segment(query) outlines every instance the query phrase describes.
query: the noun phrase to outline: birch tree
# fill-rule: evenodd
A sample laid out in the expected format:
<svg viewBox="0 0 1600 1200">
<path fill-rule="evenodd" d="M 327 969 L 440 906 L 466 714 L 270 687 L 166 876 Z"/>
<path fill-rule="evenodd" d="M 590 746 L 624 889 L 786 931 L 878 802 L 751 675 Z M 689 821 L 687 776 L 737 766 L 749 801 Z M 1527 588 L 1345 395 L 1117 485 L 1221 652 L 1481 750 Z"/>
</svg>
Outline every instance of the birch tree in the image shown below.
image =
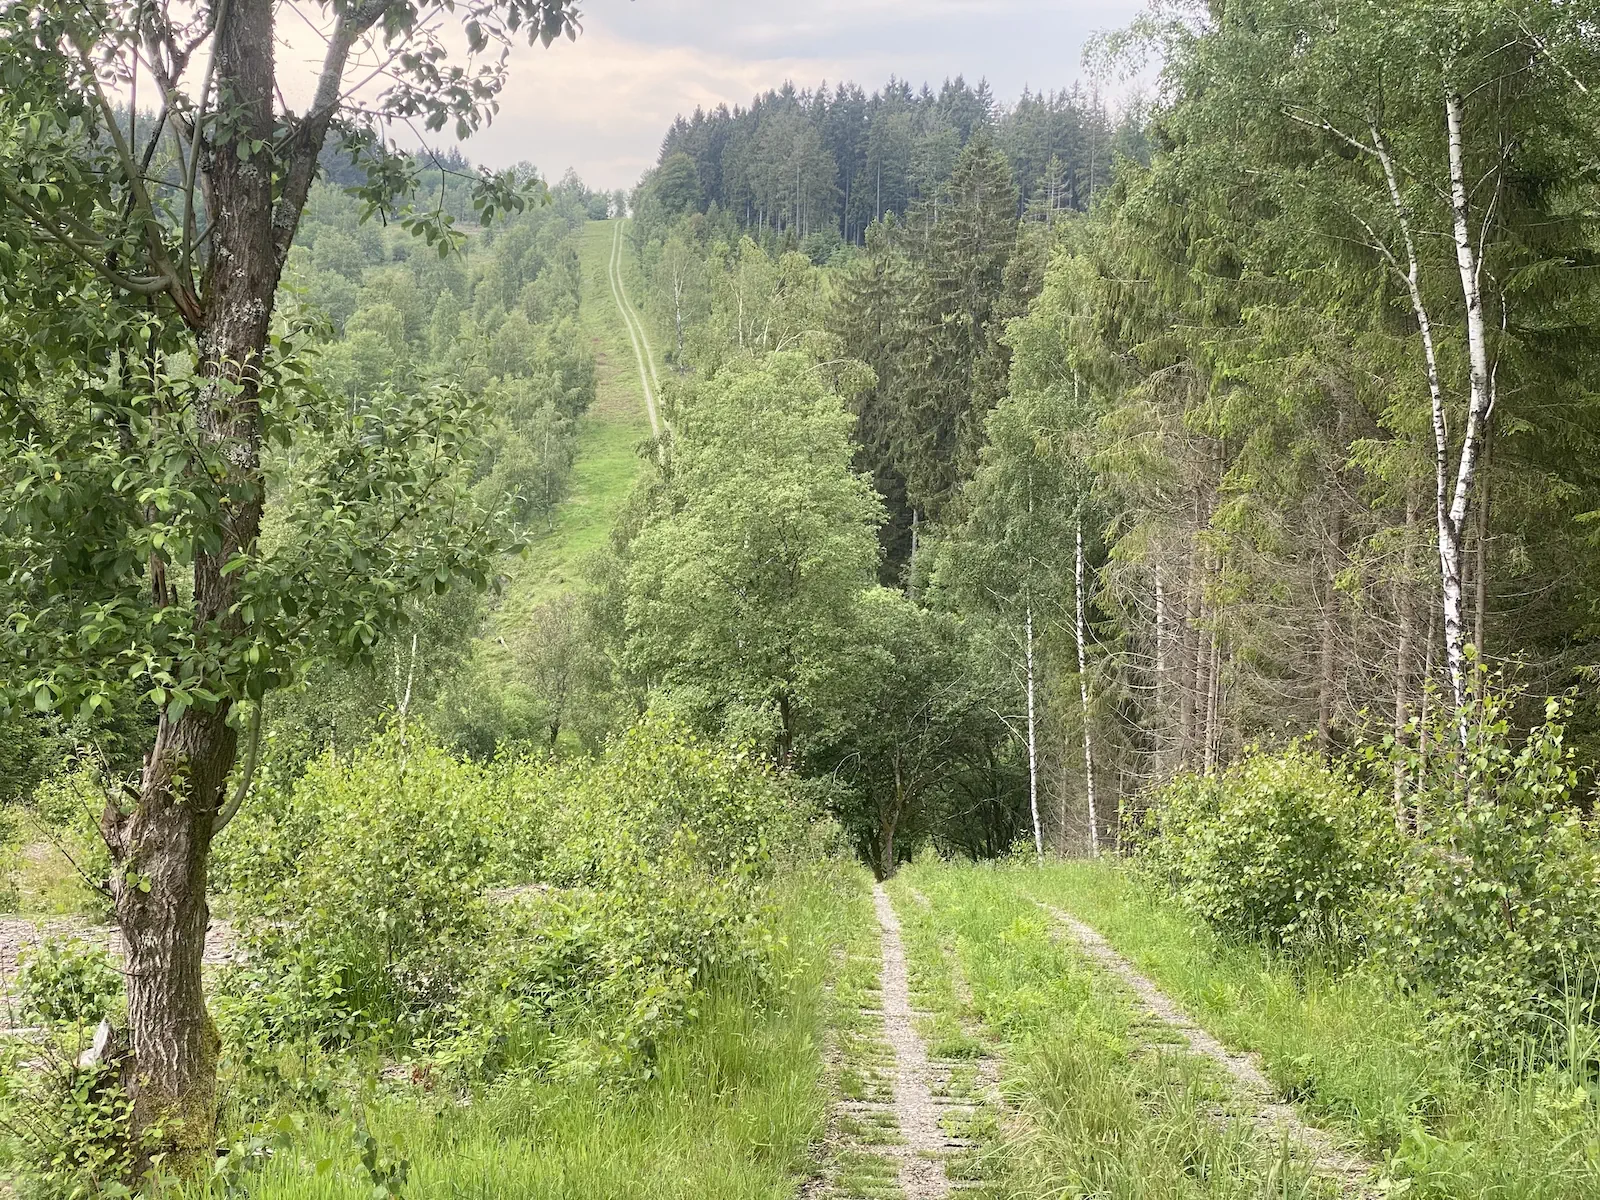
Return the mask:
<svg viewBox="0 0 1600 1200">
<path fill-rule="evenodd" d="M 1074 564 L 1073 537 L 1085 475 L 1061 455 L 1071 414 L 1037 395 L 1011 395 L 993 411 L 987 424 L 988 441 L 978 471 L 961 498 L 966 519 L 941 551 L 936 587 L 968 610 L 987 612 L 1010 631 L 1026 703 L 1021 737 L 1028 753 L 1030 803 L 1036 854 L 1043 856 L 1043 828 L 1038 806 L 1040 701 L 1039 640 L 1069 620 Z"/>
<path fill-rule="evenodd" d="M 1548 20 L 1495 0 L 1440 6 L 1416 2 L 1383 6 L 1338 5 L 1340 20 L 1329 21 L 1327 7 L 1294 0 L 1263 0 L 1224 8 L 1201 53 L 1231 80 L 1208 104 L 1281 115 L 1281 133 L 1264 124 L 1250 150 L 1272 171 L 1281 203 L 1295 206 L 1319 232 L 1361 244 L 1386 269 L 1413 324 L 1421 381 L 1428 403 L 1443 649 L 1452 697 L 1459 711 L 1467 701 L 1469 629 L 1463 594 L 1469 524 L 1475 517 L 1483 459 L 1505 382 L 1501 369 L 1507 333 L 1518 321 L 1518 275 L 1530 266 L 1528 170 L 1570 131 L 1581 80 L 1551 52 L 1536 23 Z"/>
</svg>

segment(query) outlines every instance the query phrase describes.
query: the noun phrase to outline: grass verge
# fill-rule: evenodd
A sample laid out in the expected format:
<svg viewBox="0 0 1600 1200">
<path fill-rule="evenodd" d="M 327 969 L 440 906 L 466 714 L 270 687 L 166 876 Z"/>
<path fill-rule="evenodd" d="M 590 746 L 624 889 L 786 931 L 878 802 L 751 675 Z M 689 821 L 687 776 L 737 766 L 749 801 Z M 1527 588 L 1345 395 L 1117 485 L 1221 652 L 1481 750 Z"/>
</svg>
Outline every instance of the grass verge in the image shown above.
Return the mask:
<svg viewBox="0 0 1600 1200">
<path fill-rule="evenodd" d="M 1029 894 L 1066 909 L 1090 924 L 1218 1038 L 1236 1048 L 1259 1052 L 1275 1088 L 1322 1123 L 1355 1135 L 1370 1156 L 1386 1161 L 1392 1191 L 1430 1200 L 1490 1197 L 1502 1200 L 1548 1200 L 1600 1196 L 1600 1091 L 1584 1070 L 1479 1069 L 1460 1047 L 1437 1033 L 1418 998 L 1398 994 L 1372 973 L 1358 969 L 1341 974 L 1268 954 L 1259 948 L 1227 944 L 1112 861 L 1059 864 L 1013 876 Z"/>
<path fill-rule="evenodd" d="M 920 864 L 903 871 L 897 889 L 914 888 L 928 897 L 932 931 L 913 935 L 921 956 L 943 930 L 970 987 L 972 1009 L 1002 1055 L 1003 1092 L 1015 1114 L 1001 1151 L 987 1156 L 998 1170 L 991 1192 L 1003 1197 L 1088 1196 L 1134 1200 L 1315 1197 L 1326 1194 L 1327 1184 L 1307 1177 L 1282 1147 L 1260 1144 L 1248 1122 L 1235 1117 L 1228 1092 L 1210 1065 L 1180 1048 L 1160 1046 L 1161 1030 L 1137 1026 L 1126 998 L 1053 936 L 1048 921 L 1023 890 L 1028 873 L 984 867 Z M 944 989 L 936 982 L 924 992 L 936 1006 Z"/>
<path fill-rule="evenodd" d="M 239 1181 L 254 1200 L 368 1200 L 376 1194 L 374 1174 L 361 1163 L 358 1129 L 372 1136 L 378 1173 L 407 1161 L 406 1181 L 397 1194 L 412 1197 L 478 1197 L 502 1200 L 775 1200 L 794 1197 L 801 1179 L 815 1173 L 825 1109 L 820 1048 L 828 1000 L 824 984 L 840 935 L 858 904 L 853 869 L 827 866 L 789 883 L 775 905 L 774 934 L 779 946 L 767 989 L 737 977 L 710 984 L 694 1024 L 659 1050 L 655 1077 L 633 1087 L 604 1079 L 512 1078 L 469 1096 L 425 1092 L 409 1080 L 371 1080 L 356 1093 L 329 1095 L 321 1112 L 303 1084 L 281 1088 L 282 1111 L 301 1113 L 281 1123 L 292 1133 L 263 1166 Z M 186 1198 L 234 1196 L 220 1183 L 183 1190 Z"/>
</svg>

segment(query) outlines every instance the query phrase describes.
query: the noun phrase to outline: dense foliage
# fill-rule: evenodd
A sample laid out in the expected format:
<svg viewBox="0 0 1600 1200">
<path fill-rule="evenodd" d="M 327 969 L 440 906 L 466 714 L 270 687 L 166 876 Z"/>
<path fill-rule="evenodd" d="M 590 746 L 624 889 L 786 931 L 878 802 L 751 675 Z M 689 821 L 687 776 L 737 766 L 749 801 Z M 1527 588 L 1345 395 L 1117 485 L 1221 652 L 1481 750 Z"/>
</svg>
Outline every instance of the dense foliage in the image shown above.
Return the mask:
<svg viewBox="0 0 1600 1200">
<path fill-rule="evenodd" d="M 1108 184 L 1117 155 L 1136 154 L 1143 146 L 1137 114 L 1114 117 L 1099 96 L 1080 87 L 1023 95 L 1014 106 L 1000 103 L 984 80 L 974 87 L 958 76 L 936 91 L 895 78 L 870 95 L 853 82 L 799 91 L 792 84 L 758 95 L 748 108 L 722 106 L 677 119 L 664 137 L 658 166 L 649 174 L 641 201 L 647 218 L 658 212 L 670 218 L 689 212 L 721 213 L 754 232 L 776 231 L 815 252 L 831 244 L 860 241 L 871 224 L 890 212 L 901 218 L 920 202 L 934 203 L 946 192 L 961 149 L 975 137 L 992 139 L 1004 149 L 1020 190 L 1011 203 L 1047 211 L 1088 209 L 1096 191 Z"/>
<path fill-rule="evenodd" d="M 1333 768 L 1302 742 L 1273 753 L 1255 748 L 1221 772 L 1181 776 L 1155 795 L 1135 836 L 1141 867 L 1163 890 L 1225 937 L 1307 955 L 1344 967 L 1368 967 L 1422 1000 L 1449 1029 L 1489 1059 L 1571 1056 L 1578 1032 L 1600 1021 L 1591 946 L 1600 918 L 1600 837 L 1580 802 L 1580 777 L 1566 735 L 1567 704 L 1550 700 L 1543 722 L 1524 735 L 1513 734 L 1508 716 L 1516 700 L 1487 688 L 1465 711 L 1470 745 L 1460 770 L 1431 772 L 1414 812 L 1397 814 L 1381 790 L 1393 771 L 1419 772 L 1419 756 L 1401 746 Z M 1433 734 L 1448 740 L 1456 723 L 1447 713 Z"/>
<path fill-rule="evenodd" d="M 221 894 L 240 924 L 243 964 L 226 976 L 223 1020 L 234 1044 L 260 1051 L 275 1044 L 333 1046 L 374 1041 L 394 1048 L 430 1049 L 436 1062 L 474 1077 L 513 1069 L 648 1071 L 655 1041 L 690 1014 L 698 988 L 716 971 L 763 972 L 766 953 L 762 906 L 774 870 L 806 850 L 809 818 L 784 786 L 747 754 L 705 746 L 671 723 L 653 721 L 628 732 L 597 761 L 504 760 L 478 765 L 418 737 L 393 734 L 346 758 L 318 758 L 288 793 L 266 799 L 231 831 L 219 855 Z"/>
<path fill-rule="evenodd" d="M 470 1092 L 500 1079 L 639 1084 L 722 980 L 759 1006 L 772 989 L 774 880 L 821 850 L 812 817 L 826 810 L 881 880 L 924 848 L 980 858 L 1135 847 L 1146 875 L 1219 938 L 1311 972 L 1330 967 L 1412 1000 L 1485 1062 L 1594 1057 L 1577 1032 L 1599 1027 L 1600 854 L 1592 815 L 1600 437 L 1593 73 L 1600 61 L 1589 4 L 1218 0 L 1157 10 L 1107 47 L 1161 52 L 1158 100 L 1114 116 L 1080 88 L 998 104 L 985 87 L 783 90 L 675 123 L 631 198 L 383 145 L 362 112 L 292 114 L 232 48 L 216 57 L 251 114 L 173 100 L 206 38 L 273 44 L 228 5 L 196 4 L 191 47 L 142 3 L 110 3 L 91 34 L 67 4 L 42 1 L 0 14 L 0 594 L 0 844 L 44 836 L 125 930 L 127 1006 L 100 956 L 49 945 L 27 958 L 17 985 L 51 1040 L 109 1013 L 146 1064 L 181 1042 L 163 1079 L 79 1062 L 11 1108 L 40 1114 L 19 1153 L 67 1179 L 126 1174 L 173 1113 L 190 1159 L 211 1154 L 218 1054 L 264 1111 L 290 1092 L 393 1060 Z M 329 4 L 331 63 L 368 35 L 395 50 L 401 76 L 378 110 L 468 132 L 490 114 L 505 72 L 448 68 L 429 21 L 457 4 Z M 580 551 L 562 543 L 593 447 L 599 389 L 630 373 L 595 353 L 613 318 L 636 354 L 653 436 L 610 450 L 617 484 Z M 472 57 L 516 34 L 574 32 L 572 8 L 555 0 L 483 0 L 463 26 Z M 198 969 L 212 900 L 238 929 L 213 1028 Z M 408 1176 L 360 1126 L 366 1176 L 393 1194 Z M 118 89 L 152 68 L 170 75 L 158 117 Z"/>
<path fill-rule="evenodd" d="M 1313 751 L 1299 743 L 1277 754 L 1253 749 L 1220 773 L 1181 776 L 1162 791 L 1145 818 L 1143 864 L 1196 914 L 1222 933 L 1258 940 L 1270 946 L 1337 952 L 1362 937 L 1361 917 L 1374 892 L 1390 883 L 1397 840 L 1388 807 L 1348 773 L 1331 768 Z"/>
<path fill-rule="evenodd" d="M 1383 957 L 1402 978 L 1428 990 L 1443 1014 L 1490 1050 L 1503 1053 L 1522 1039 L 1556 1055 L 1571 1053 L 1559 1031 L 1600 1021 L 1600 969 L 1592 954 L 1600 928 L 1600 841 L 1569 737 L 1571 705 L 1551 700 L 1540 723 L 1524 736 L 1512 731 L 1510 699 L 1490 693 L 1470 711 L 1468 750 L 1459 775 L 1437 775 L 1419 798 L 1417 836 L 1406 840 L 1394 887 L 1380 907 L 1379 944 Z"/>
</svg>

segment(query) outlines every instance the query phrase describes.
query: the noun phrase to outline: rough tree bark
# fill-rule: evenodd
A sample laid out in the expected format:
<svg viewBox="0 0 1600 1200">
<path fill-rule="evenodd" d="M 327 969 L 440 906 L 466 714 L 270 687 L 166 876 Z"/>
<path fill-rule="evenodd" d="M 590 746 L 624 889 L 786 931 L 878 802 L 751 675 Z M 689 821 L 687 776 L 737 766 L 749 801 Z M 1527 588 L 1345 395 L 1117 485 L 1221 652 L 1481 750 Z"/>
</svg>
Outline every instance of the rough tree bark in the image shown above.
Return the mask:
<svg viewBox="0 0 1600 1200">
<path fill-rule="evenodd" d="M 213 12 L 211 93 L 226 100 L 227 118 L 209 135 L 190 112 L 179 116 L 191 145 L 196 188 L 204 196 L 209 250 L 197 298 L 190 286 L 172 275 L 172 300 L 196 337 L 201 388 L 195 405 L 198 449 L 227 490 L 215 544 L 196 552 L 193 583 L 194 625 L 202 643 L 231 640 L 245 631 L 237 606 L 242 577 L 225 569 L 234 556 L 252 550 L 260 532 L 264 501 L 260 376 L 278 281 L 315 173 L 316 160 L 341 99 L 343 74 L 352 48 L 392 2 L 369 0 L 345 6 L 330 36 L 313 104 L 275 154 L 260 149 L 274 144 L 275 126 L 274 0 L 217 0 Z M 161 1149 L 173 1166 L 210 1156 L 215 1130 L 217 1033 L 206 1009 L 201 974 L 207 923 L 207 860 L 213 836 L 236 806 L 224 813 L 224 788 L 237 757 L 238 741 L 226 699 L 207 711 L 192 707 L 161 720 L 130 812 L 116 798 L 105 808 L 100 825 L 113 862 L 111 884 L 117 919 L 125 941 L 130 1049 L 124 1078 L 133 1104 L 133 1130 L 142 1155 Z M 191 225 L 185 218 L 183 261 L 188 266 Z M 178 86 L 152 66 L 169 95 Z"/>
<path fill-rule="evenodd" d="M 215 1067 L 219 1042 L 204 1001 L 201 973 L 207 923 L 207 862 L 215 820 L 238 749 L 226 701 L 209 712 L 190 707 L 173 721 L 163 714 L 142 775 L 138 798 L 131 813 L 109 804 L 101 825 L 113 861 L 112 888 L 117 918 L 126 946 L 129 1032 L 132 1054 L 126 1079 L 137 1135 L 160 1127 L 168 1151 L 184 1158 L 209 1151 L 215 1124 Z M 231 485 L 230 503 L 220 522 L 221 544 L 196 554 L 194 569 L 194 622 L 203 641 L 242 633 L 242 619 L 234 610 L 240 578 L 223 570 L 232 557 L 256 543 L 264 507 L 258 377 L 280 268 L 273 237 L 273 172 L 265 155 L 242 158 L 229 143 L 204 164 L 213 242 L 197 324 L 200 376 L 213 382 L 201 394 L 196 420 L 202 452 L 213 457 Z M 271 140 L 274 125 L 273 0 L 234 0 L 219 11 L 214 48 L 218 91 L 230 98 L 233 138 Z"/>
</svg>

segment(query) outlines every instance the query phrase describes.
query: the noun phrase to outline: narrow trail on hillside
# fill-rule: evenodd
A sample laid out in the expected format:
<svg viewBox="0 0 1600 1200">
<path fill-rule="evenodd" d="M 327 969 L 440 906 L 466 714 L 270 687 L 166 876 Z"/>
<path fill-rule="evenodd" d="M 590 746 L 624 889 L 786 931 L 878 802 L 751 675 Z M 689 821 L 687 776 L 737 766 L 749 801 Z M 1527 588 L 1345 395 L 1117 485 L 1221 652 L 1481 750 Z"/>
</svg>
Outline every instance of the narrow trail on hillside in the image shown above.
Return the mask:
<svg viewBox="0 0 1600 1200">
<path fill-rule="evenodd" d="M 1140 972 L 1094 929 L 1061 909 L 1036 901 L 1091 961 L 1120 980 L 1129 990 L 1140 1013 L 1176 1033 L 1191 1052 L 1215 1063 L 1231 1081 L 1240 1098 L 1250 1106 L 1250 1119 L 1266 1139 L 1273 1143 L 1286 1136 L 1307 1155 L 1315 1171 L 1336 1183 L 1342 1195 L 1364 1199 L 1382 1195 L 1372 1183 L 1377 1166 L 1341 1146 L 1332 1134 L 1304 1122 L 1291 1104 L 1281 1102 L 1255 1056 L 1231 1051 L 1193 1020 L 1186 1011 Z"/>
<path fill-rule="evenodd" d="M 654 363 L 654 356 L 641 320 L 634 310 L 627 296 L 621 273 L 622 253 L 622 220 L 617 220 L 608 268 L 608 276 L 614 300 L 626 326 L 637 364 L 648 415 L 653 434 L 658 438 L 662 431 L 656 397 L 660 386 Z"/>
</svg>

